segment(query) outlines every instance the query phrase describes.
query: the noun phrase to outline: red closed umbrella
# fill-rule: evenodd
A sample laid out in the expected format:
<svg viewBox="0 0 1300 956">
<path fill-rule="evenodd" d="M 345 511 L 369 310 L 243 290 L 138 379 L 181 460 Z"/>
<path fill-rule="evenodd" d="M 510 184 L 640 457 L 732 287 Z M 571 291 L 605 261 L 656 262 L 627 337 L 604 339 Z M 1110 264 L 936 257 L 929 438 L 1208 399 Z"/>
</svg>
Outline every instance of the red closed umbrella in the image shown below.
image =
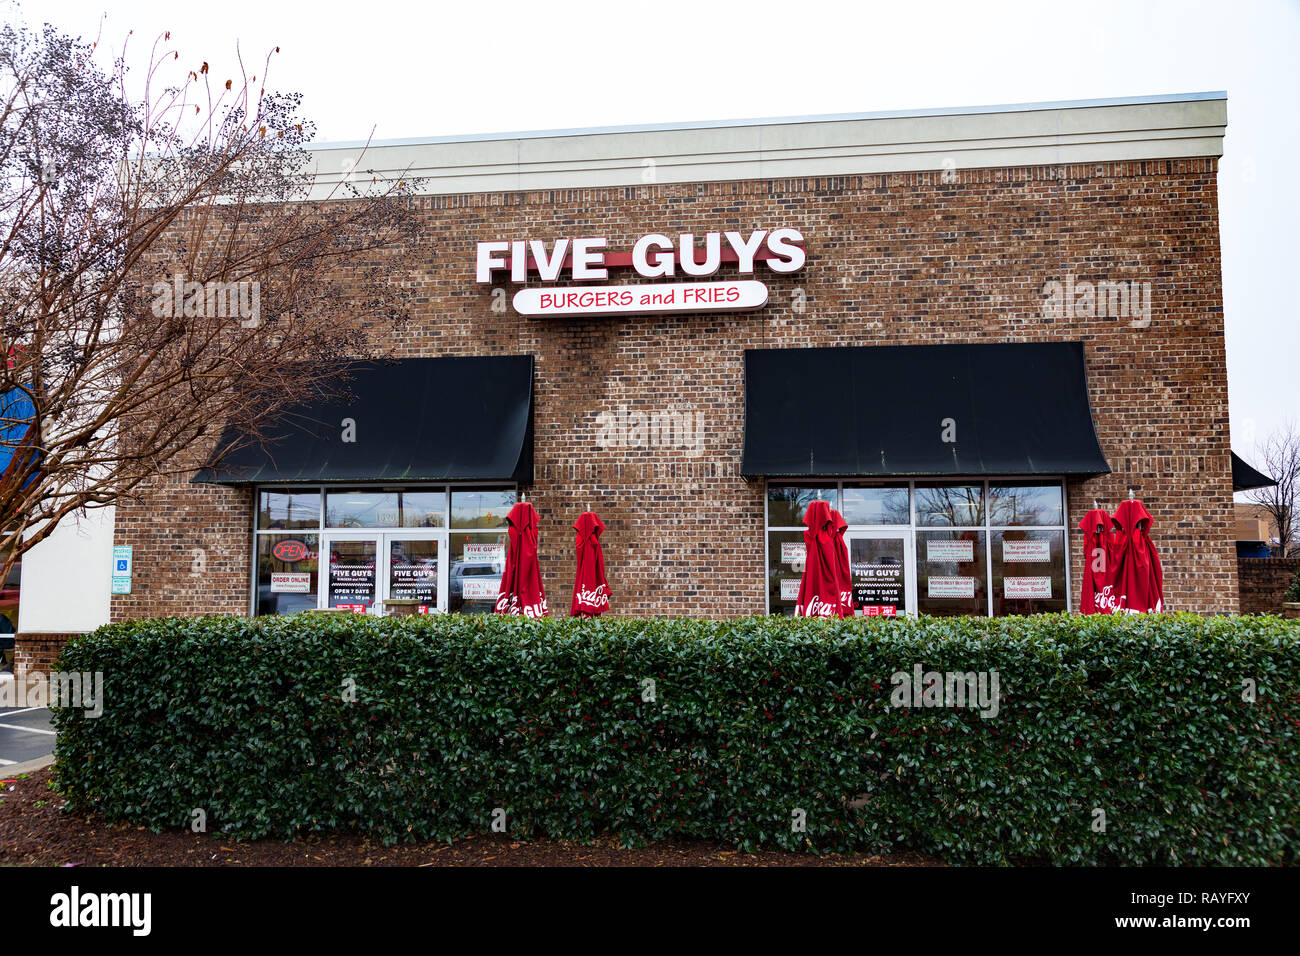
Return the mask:
<svg viewBox="0 0 1300 956">
<path fill-rule="evenodd" d="M 1118 533 L 1113 584 L 1117 599 L 1116 612 L 1159 612 L 1163 610 L 1163 572 L 1156 550 L 1148 534 L 1152 518 L 1141 502 L 1130 498 L 1119 505 L 1112 521 Z"/>
<path fill-rule="evenodd" d="M 848 526 L 847 522 L 837 510 L 831 509 L 832 525 L 836 534 L 837 571 L 840 590 L 840 617 L 852 617 L 855 612 L 853 597 L 849 556 L 845 536 Z"/>
<path fill-rule="evenodd" d="M 835 529 L 830 507 L 826 501 L 816 500 L 809 505 L 804 519 L 805 565 L 795 609 L 795 616 L 822 617 L 838 617 L 842 608 L 840 562 L 836 549 L 840 541 Z"/>
<path fill-rule="evenodd" d="M 1081 590 L 1080 611 L 1084 614 L 1111 614 L 1116 608 L 1116 594 L 1114 586 L 1114 573 L 1116 553 L 1119 537 L 1114 531 L 1111 515 L 1103 509 L 1095 508 L 1086 514 L 1079 526 L 1084 533 L 1083 568 L 1083 581 Z"/>
<path fill-rule="evenodd" d="M 573 526 L 577 532 L 575 541 L 577 568 L 570 616 L 598 616 L 610 607 L 610 592 L 606 576 L 604 560 L 600 537 L 606 527 L 594 512 L 588 511 L 580 516 Z"/>
<path fill-rule="evenodd" d="M 494 612 L 501 614 L 524 615 L 531 618 L 547 616 L 547 607 L 538 558 L 538 515 L 532 505 L 524 501 L 516 504 L 507 515 L 509 544 L 506 563 Z"/>
</svg>

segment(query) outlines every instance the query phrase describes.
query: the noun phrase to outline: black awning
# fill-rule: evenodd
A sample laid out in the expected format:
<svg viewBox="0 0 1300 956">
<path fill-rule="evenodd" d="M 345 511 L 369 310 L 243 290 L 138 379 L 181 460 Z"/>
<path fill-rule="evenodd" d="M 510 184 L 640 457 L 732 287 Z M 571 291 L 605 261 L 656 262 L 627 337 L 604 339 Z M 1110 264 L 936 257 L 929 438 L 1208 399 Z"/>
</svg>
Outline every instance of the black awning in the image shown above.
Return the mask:
<svg viewBox="0 0 1300 956">
<path fill-rule="evenodd" d="M 203 469 L 193 480 L 212 483 L 473 480 L 532 481 L 532 356 L 526 356 L 409 359 L 349 364 L 349 379 L 335 397 L 316 405 L 297 408 L 276 427 L 266 442 L 247 445 L 226 456 L 216 468 Z M 343 419 L 355 421 L 355 441 L 343 442 Z M 230 443 L 237 435 L 228 431 L 221 444 Z"/>
<path fill-rule="evenodd" d="M 1257 470 L 1233 452 L 1231 456 L 1233 491 L 1235 492 L 1277 485 L 1273 479 Z"/>
<path fill-rule="evenodd" d="M 1035 343 L 752 350 L 745 352 L 746 421 L 742 476 L 1098 475 L 1111 472 L 1093 428 L 1082 342 Z"/>
</svg>

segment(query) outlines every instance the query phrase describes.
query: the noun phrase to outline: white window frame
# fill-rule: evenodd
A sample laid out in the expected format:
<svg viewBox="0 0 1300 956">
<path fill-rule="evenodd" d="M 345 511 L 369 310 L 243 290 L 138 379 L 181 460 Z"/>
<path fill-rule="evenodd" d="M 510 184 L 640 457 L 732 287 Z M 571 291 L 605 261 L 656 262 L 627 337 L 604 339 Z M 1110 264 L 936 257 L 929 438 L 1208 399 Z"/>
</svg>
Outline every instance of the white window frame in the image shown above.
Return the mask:
<svg viewBox="0 0 1300 956">
<path fill-rule="evenodd" d="M 874 530 L 906 534 L 910 540 L 908 546 L 911 557 L 910 579 L 908 584 L 910 608 L 919 608 L 918 558 L 918 531 L 943 530 L 939 527 L 918 525 L 916 511 L 916 490 L 918 485 L 947 484 L 982 485 L 984 499 L 984 522 L 980 525 L 959 526 L 985 531 L 986 561 L 986 617 L 993 617 L 992 534 L 999 531 L 1058 531 L 1063 532 L 1066 612 L 1073 611 L 1068 484 L 1065 475 L 995 475 L 978 477 L 954 475 L 950 476 L 929 476 L 913 479 L 898 479 L 852 476 L 814 478 L 765 479 L 763 483 L 763 572 L 765 615 L 772 613 L 770 588 L 767 583 L 770 572 L 770 532 L 805 531 L 805 526 L 781 526 L 769 524 L 769 490 L 774 487 L 836 488 L 836 501 L 831 505 L 842 514 L 844 486 L 908 487 L 910 524 L 850 524 L 846 532 L 846 539 L 851 533 Z M 994 525 L 990 523 L 992 509 L 988 506 L 990 482 L 1059 483 L 1062 494 L 1062 523 L 1057 525 Z"/>
</svg>

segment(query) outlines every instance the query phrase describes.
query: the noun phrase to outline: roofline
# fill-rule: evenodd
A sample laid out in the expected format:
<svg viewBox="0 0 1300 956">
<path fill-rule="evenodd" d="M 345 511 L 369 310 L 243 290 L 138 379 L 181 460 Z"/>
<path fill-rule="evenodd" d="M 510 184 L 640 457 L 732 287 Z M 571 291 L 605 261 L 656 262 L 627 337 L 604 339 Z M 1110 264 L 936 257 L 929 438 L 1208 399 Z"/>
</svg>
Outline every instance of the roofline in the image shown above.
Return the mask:
<svg viewBox="0 0 1300 956">
<path fill-rule="evenodd" d="M 457 135 L 440 137 L 419 137 L 310 143 L 305 148 L 312 151 L 418 145 L 431 145 L 527 139 L 589 136 L 593 135 L 767 126 L 800 123 L 838 122 L 881 119 L 1025 112 L 1067 109 L 1220 100 L 1227 100 L 1226 90 L 1204 92 L 977 106 L 757 118 L 593 127 Z"/>
</svg>

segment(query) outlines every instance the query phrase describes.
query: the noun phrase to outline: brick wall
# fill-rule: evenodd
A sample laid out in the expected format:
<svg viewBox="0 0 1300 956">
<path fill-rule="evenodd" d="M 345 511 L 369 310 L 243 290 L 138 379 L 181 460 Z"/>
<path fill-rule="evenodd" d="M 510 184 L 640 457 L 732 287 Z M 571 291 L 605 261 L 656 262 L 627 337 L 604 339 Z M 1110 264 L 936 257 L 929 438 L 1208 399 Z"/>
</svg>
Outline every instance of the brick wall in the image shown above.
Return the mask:
<svg viewBox="0 0 1300 956">
<path fill-rule="evenodd" d="M 608 524 L 604 542 L 617 613 L 740 615 L 764 610 L 763 485 L 738 476 L 743 434 L 743 351 L 750 348 L 1066 340 L 1084 340 L 1097 433 L 1114 474 L 1067 485 L 1071 526 L 1097 501 L 1112 511 L 1132 485 L 1154 517 L 1152 535 L 1164 563 L 1169 608 L 1234 612 L 1237 606 L 1215 162 L 1184 160 L 956 171 L 956 182 L 942 182 L 938 172 L 425 197 L 416 200 L 423 241 L 386 255 L 393 279 L 417 289 L 416 319 L 388 343 L 398 356 L 534 354 L 536 484 L 527 490 L 542 519 L 543 567 L 552 605 L 562 611 L 571 587 L 571 523 L 589 502 Z M 754 313 L 541 320 L 493 310 L 493 289 L 473 282 L 475 242 L 492 239 L 606 235 L 610 249 L 626 249 L 644 233 L 784 226 L 802 227 L 809 256 L 804 271 L 786 277 L 766 272 L 770 305 Z M 246 612 L 253 499 L 248 492 L 176 482 L 153 486 L 144 499 L 118 508 L 118 542 L 135 545 L 134 594 L 114 599 L 114 619 L 157 613 Z M 1043 283 L 1071 274 L 1082 280 L 1141 281 L 1152 285 L 1151 326 L 1136 329 L 1127 318 L 1043 318 Z M 669 448 L 595 449 L 599 414 L 622 406 L 642 412 L 691 411 L 704 420 L 704 445 L 698 456 Z M 1070 536 L 1074 581 L 1082 572 L 1078 533 Z"/>
<path fill-rule="evenodd" d="M 1281 613 L 1284 593 L 1300 567 L 1300 558 L 1237 558 L 1241 613 Z"/>
<path fill-rule="evenodd" d="M 64 633 L 59 634 L 47 633 L 16 634 L 15 645 L 14 672 L 16 680 L 22 680 L 29 671 L 34 672 L 49 673 L 67 641 L 78 634 Z"/>
</svg>

